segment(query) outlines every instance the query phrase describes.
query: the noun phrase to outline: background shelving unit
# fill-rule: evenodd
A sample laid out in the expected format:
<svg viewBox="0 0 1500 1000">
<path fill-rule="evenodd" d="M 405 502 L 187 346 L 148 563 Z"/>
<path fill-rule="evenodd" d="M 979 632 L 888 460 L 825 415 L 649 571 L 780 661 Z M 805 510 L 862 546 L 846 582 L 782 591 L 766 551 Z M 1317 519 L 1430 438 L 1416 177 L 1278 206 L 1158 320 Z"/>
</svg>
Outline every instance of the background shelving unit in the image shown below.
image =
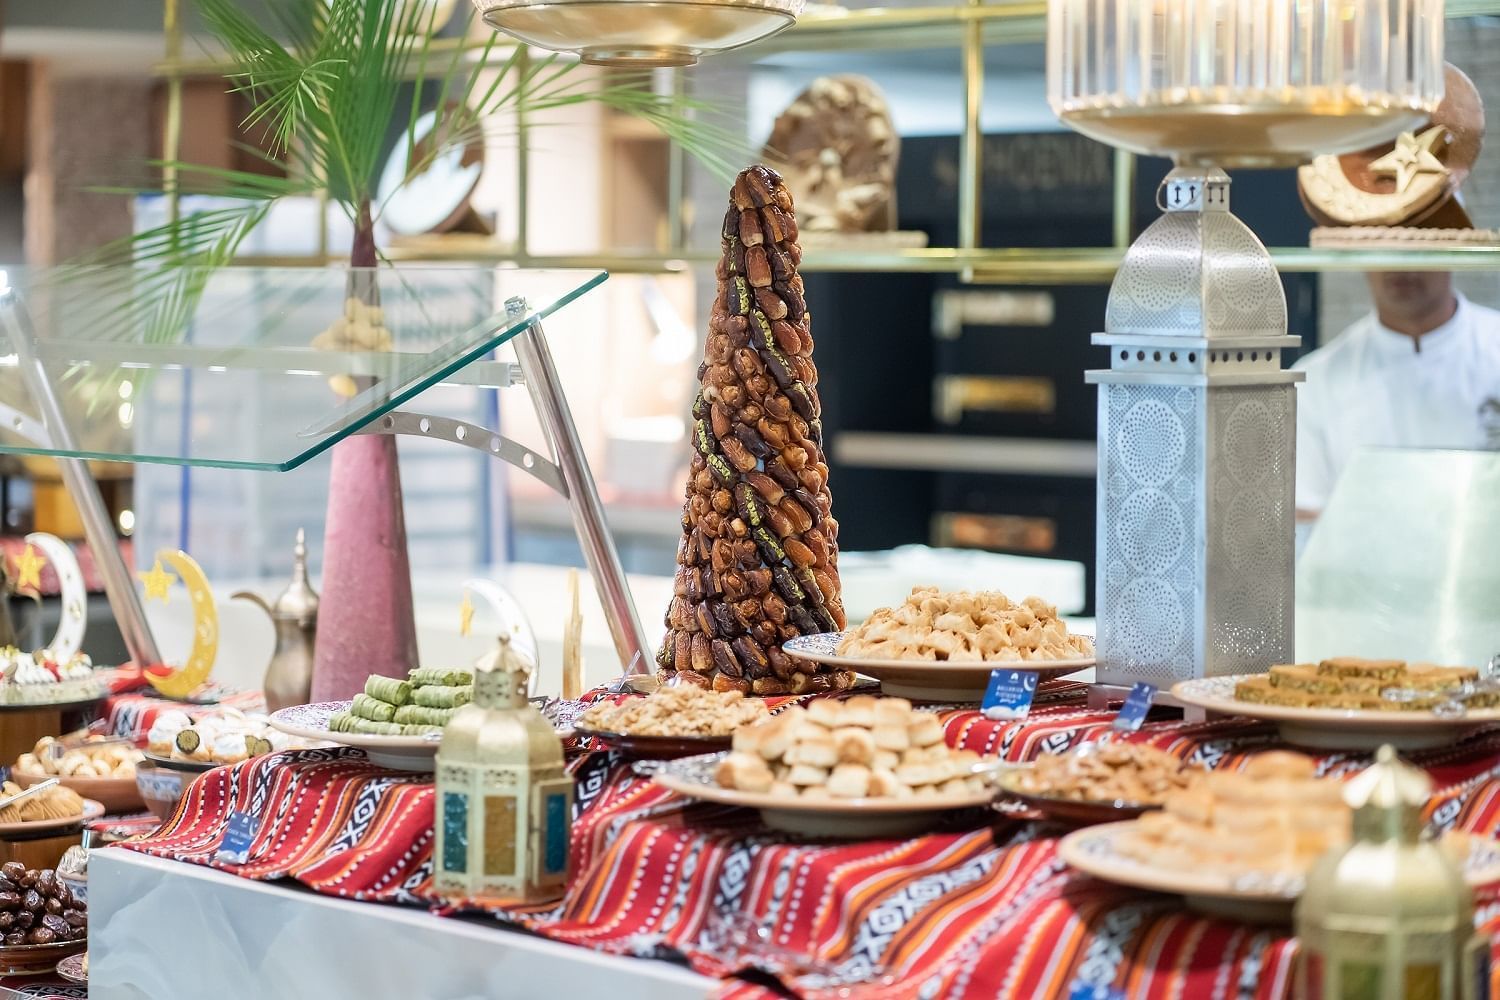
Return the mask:
<svg viewBox="0 0 1500 1000">
<path fill-rule="evenodd" d="M 1036 284 L 1108 282 L 1134 230 L 1131 205 L 1136 159 L 1129 154 L 1116 154 L 1113 247 L 1040 249 L 985 246 L 979 215 L 984 177 L 979 110 L 986 88 L 983 55 L 987 47 L 1038 45 L 1045 39 L 1045 0 L 973 3 L 935 6 L 846 8 L 814 5 L 793 28 L 724 58 L 752 61 L 783 53 L 957 48 L 966 114 L 960 154 L 958 238 L 954 246 L 917 249 L 808 248 L 803 266 L 807 271 L 949 273 L 973 283 Z M 530 137 L 523 121 L 516 133 L 517 239 L 511 240 L 462 236 L 407 238 L 387 251 L 391 260 L 508 263 L 530 268 L 601 268 L 620 273 L 672 273 L 717 260 L 717 248 L 689 246 L 686 240 L 682 152 L 661 139 L 669 165 L 664 225 L 659 227 L 658 249 L 650 252 L 602 250 L 571 254 L 536 253 L 531 247 L 528 205 Z M 1357 272 L 1380 269 L 1482 271 L 1500 267 L 1500 245 L 1449 249 L 1377 250 L 1315 250 L 1302 247 L 1272 247 L 1278 269 L 1289 272 Z M 184 58 L 180 0 L 165 0 L 167 57 L 154 71 L 167 82 L 168 96 L 164 140 L 167 160 L 172 158 L 181 137 L 181 83 L 188 76 L 222 71 L 224 66 L 206 57 Z M 320 237 L 317 253 L 295 256 L 255 257 L 259 266 L 320 266 L 340 259 Z M 1449 0 L 1446 13 L 1450 19 L 1500 14 L 1500 0 Z M 661 71 L 664 87 L 682 87 L 692 71 Z M 479 48 L 472 40 L 455 38 L 444 43 L 458 50 Z"/>
</svg>

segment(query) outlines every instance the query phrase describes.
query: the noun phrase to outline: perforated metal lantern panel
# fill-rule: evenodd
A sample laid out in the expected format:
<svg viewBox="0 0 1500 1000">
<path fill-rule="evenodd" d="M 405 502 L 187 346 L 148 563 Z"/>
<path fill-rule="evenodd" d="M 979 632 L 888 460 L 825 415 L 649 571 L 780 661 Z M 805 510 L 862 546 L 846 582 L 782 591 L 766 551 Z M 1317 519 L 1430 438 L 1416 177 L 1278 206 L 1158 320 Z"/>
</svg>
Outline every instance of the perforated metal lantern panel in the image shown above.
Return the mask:
<svg viewBox="0 0 1500 1000">
<path fill-rule="evenodd" d="M 1097 673 L 1100 683 L 1127 684 L 1143 680 L 1164 688 L 1178 680 L 1263 669 L 1292 655 L 1293 615 L 1295 384 L 1301 374 L 1281 370 L 1280 351 L 1299 342 L 1286 334 L 1285 300 L 1269 256 L 1250 230 L 1228 213 L 1228 178 L 1217 170 L 1178 169 L 1163 184 L 1165 214 L 1132 246 L 1111 290 L 1106 332 L 1093 340 L 1110 348 L 1111 368 L 1087 376 L 1099 386 Z"/>
<path fill-rule="evenodd" d="M 1205 676 L 1263 670 L 1271 663 L 1292 661 L 1293 649 L 1294 563 L 1294 502 L 1296 386 L 1287 384 L 1209 389 L 1206 590 L 1206 641 Z"/>
<path fill-rule="evenodd" d="M 1200 546 L 1204 511 L 1199 487 L 1204 459 L 1202 389 L 1177 385 L 1114 384 L 1100 386 L 1098 523 L 1098 645 L 1101 681 L 1111 682 L 1105 673 L 1152 681 L 1160 687 L 1177 677 L 1191 677 L 1202 644 L 1199 625 L 1204 594 Z"/>
</svg>

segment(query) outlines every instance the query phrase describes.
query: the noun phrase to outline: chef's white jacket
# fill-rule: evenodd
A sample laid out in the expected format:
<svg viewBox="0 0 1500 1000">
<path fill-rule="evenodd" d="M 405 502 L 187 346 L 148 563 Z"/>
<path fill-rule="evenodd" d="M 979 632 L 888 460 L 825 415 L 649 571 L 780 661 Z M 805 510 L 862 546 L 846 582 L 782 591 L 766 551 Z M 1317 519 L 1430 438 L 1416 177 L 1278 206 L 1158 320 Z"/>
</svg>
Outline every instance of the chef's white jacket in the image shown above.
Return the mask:
<svg viewBox="0 0 1500 1000">
<path fill-rule="evenodd" d="M 1302 358 L 1293 367 L 1308 373 L 1298 390 L 1296 506 L 1301 510 L 1320 511 L 1325 505 L 1347 460 L 1356 449 L 1368 446 L 1461 449 L 1500 448 L 1500 312 L 1474 304 L 1459 295 L 1457 309 L 1451 320 L 1417 340 L 1383 326 L 1373 313 L 1354 323 L 1331 343 Z"/>
</svg>

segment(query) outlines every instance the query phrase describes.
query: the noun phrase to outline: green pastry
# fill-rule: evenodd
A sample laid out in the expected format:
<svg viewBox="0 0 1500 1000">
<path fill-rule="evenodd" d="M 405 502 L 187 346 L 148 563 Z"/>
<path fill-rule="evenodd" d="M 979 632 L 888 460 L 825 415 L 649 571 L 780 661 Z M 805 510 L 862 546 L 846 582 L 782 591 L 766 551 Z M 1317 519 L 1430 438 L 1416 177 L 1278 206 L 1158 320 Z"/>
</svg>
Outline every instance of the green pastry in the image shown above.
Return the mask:
<svg viewBox="0 0 1500 1000">
<path fill-rule="evenodd" d="M 402 724 L 409 724 L 441 727 L 446 725 L 457 709 L 447 709 L 427 707 L 416 705 L 407 705 L 395 710 L 394 722 Z"/>
<path fill-rule="evenodd" d="M 416 688 L 413 693 L 413 701 L 419 706 L 441 709 L 453 709 L 469 703 L 472 698 L 473 689 L 471 685 L 455 686 L 431 685 Z"/>
<path fill-rule="evenodd" d="M 473 681 L 472 673 L 466 670 L 428 667 L 409 670 L 409 679 L 412 686 L 417 687 L 433 685 L 450 686 L 458 686 L 471 685 Z"/>
<path fill-rule="evenodd" d="M 441 734 L 443 731 L 442 727 L 429 725 L 413 724 L 401 725 L 401 735 L 406 736 L 425 736 L 435 734 Z"/>
<path fill-rule="evenodd" d="M 352 733 L 366 735 L 381 735 L 392 736 L 407 735 L 404 731 L 407 727 L 391 722 L 379 722 L 370 720 L 345 712 L 331 716 L 328 723 L 330 731 L 344 733 Z"/>
<path fill-rule="evenodd" d="M 405 705 L 411 701 L 412 685 L 406 681 L 381 675 L 370 675 L 365 682 L 364 693 L 371 698 L 396 706 Z"/>
<path fill-rule="evenodd" d="M 358 717 L 377 722 L 391 722 L 399 709 L 394 705 L 361 692 L 355 694 L 350 707 L 350 712 Z"/>
</svg>

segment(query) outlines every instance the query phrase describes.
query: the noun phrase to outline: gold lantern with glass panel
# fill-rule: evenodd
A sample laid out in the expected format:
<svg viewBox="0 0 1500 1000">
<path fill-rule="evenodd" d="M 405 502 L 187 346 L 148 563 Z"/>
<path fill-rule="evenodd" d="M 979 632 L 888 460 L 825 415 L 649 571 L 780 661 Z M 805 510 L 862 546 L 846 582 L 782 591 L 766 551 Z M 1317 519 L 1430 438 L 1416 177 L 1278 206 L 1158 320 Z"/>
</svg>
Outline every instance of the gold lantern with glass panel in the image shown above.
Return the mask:
<svg viewBox="0 0 1500 1000">
<path fill-rule="evenodd" d="M 573 792 L 572 780 L 565 770 L 562 743 L 554 729 L 527 700 L 529 665 L 502 634 L 497 648 L 474 664 L 474 701 L 459 709 L 445 728 L 436 761 L 435 856 L 434 888 L 444 896 L 536 902 L 560 896 L 565 887 Z"/>
<path fill-rule="evenodd" d="M 1488 940 L 1475 932 L 1473 896 L 1459 867 L 1438 844 L 1422 836 L 1422 812 L 1433 787 L 1430 777 L 1399 760 L 1391 745 L 1382 746 L 1373 765 L 1349 783 L 1344 798 L 1354 810 L 1353 841 L 1321 858 L 1308 876 L 1307 885 L 1296 906 L 1296 928 L 1302 951 L 1298 995 L 1336 1000 L 1402 1000 L 1416 996 L 1445 1000 L 1472 1000 L 1488 996 L 1487 970 Z"/>
</svg>

